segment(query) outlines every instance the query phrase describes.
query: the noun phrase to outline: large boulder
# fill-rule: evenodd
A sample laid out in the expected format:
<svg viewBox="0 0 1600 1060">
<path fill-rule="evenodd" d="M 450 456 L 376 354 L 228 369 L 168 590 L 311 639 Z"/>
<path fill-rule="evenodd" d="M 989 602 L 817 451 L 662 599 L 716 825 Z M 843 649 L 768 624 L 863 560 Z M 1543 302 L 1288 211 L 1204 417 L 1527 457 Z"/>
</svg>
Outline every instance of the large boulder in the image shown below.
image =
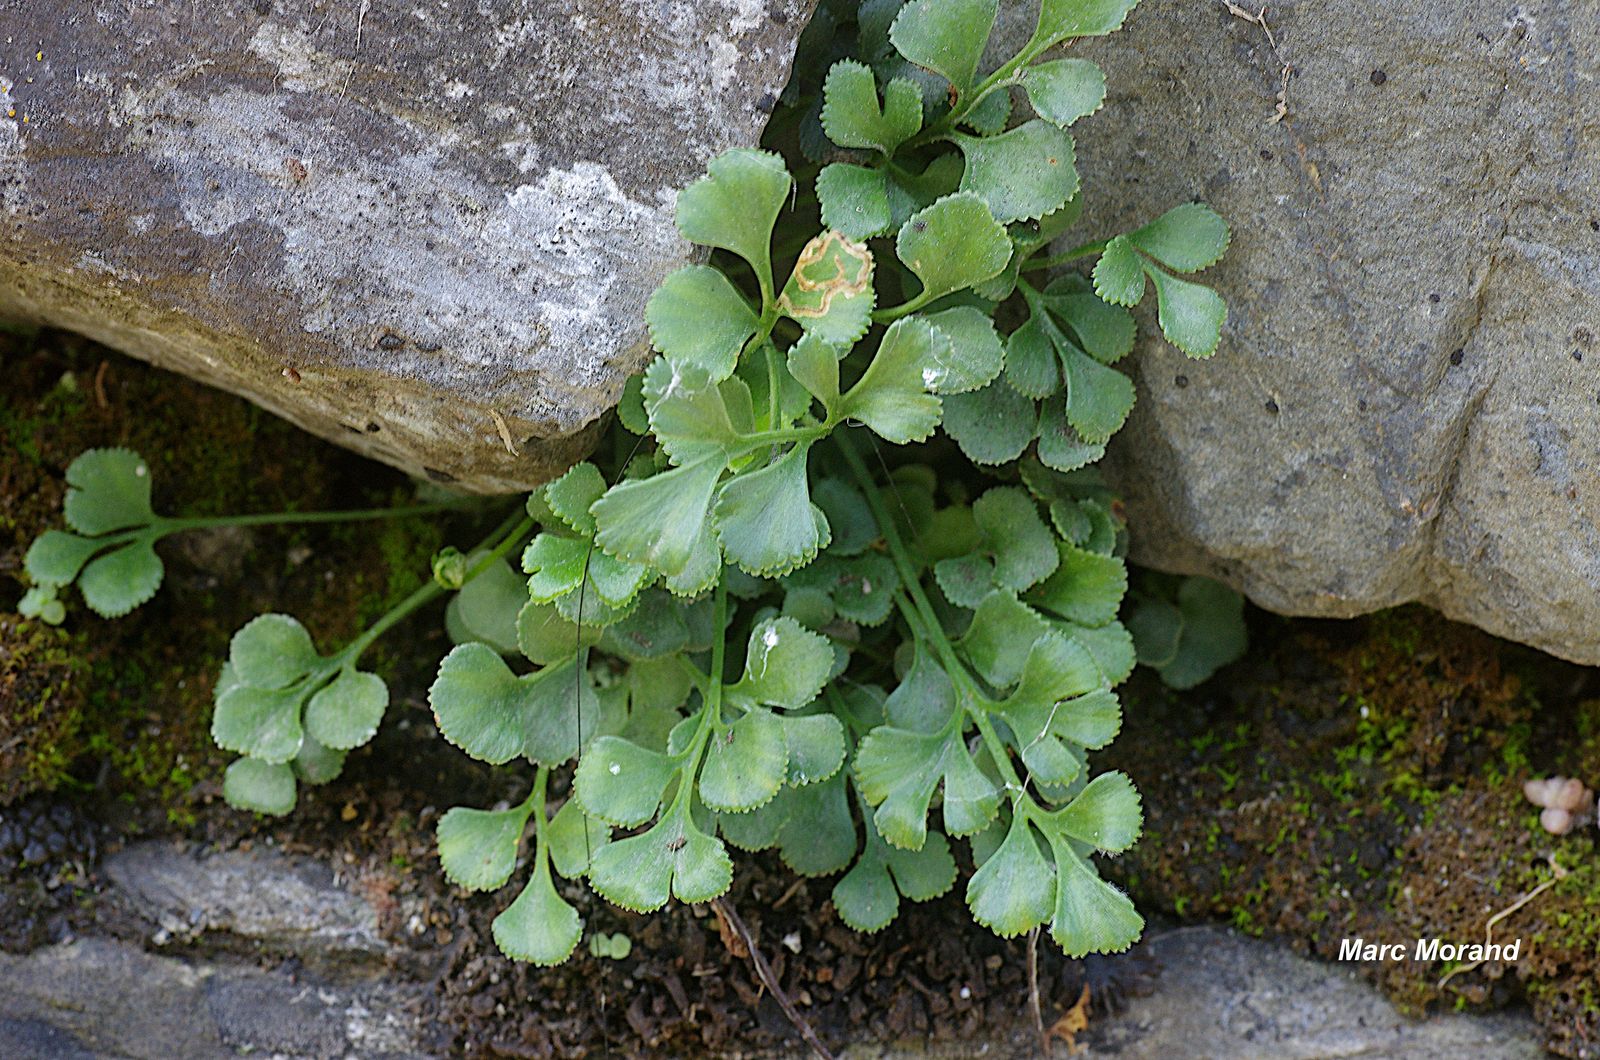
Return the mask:
<svg viewBox="0 0 1600 1060">
<path fill-rule="evenodd" d="M 372 4 L 364 0 L 216 0 L 148 5 L 0 0 L 6 52 L 0 63 L 0 317 L 54 324 L 249 397 L 309 430 L 416 473 L 478 491 L 510 490 L 542 481 L 583 453 L 598 420 L 645 358 L 642 305 L 655 284 L 690 253 L 672 225 L 673 193 L 725 147 L 754 144 L 786 79 L 795 39 L 816 0 L 732 0 L 621 4 L 600 0 Z"/>
<path fill-rule="evenodd" d="M 1109 107 L 1076 128 L 1095 231 L 1118 231 L 1193 197 L 1209 201 L 1233 224 L 1234 246 L 1212 277 L 1231 309 L 1220 353 L 1200 364 L 1151 338 L 1137 352 L 1138 405 L 1108 464 L 1128 503 L 1137 560 L 1168 570 L 1216 575 L 1276 612 L 1343 617 L 1411 600 L 1570 659 L 1600 664 L 1600 99 L 1593 57 L 1600 52 L 1600 5 L 1594 0 L 1458 0 L 1359 0 L 1338 4 L 1269 4 L 1263 26 L 1248 20 L 1261 5 L 1144 0 L 1120 34 L 1082 46 L 1109 74 Z"/>
</svg>

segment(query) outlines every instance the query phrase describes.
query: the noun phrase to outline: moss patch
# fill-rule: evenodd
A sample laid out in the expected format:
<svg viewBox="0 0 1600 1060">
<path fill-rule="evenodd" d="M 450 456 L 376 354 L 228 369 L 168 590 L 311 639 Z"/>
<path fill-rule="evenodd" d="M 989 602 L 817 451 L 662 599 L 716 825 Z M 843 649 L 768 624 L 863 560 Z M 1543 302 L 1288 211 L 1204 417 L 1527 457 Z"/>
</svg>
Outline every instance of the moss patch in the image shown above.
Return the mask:
<svg viewBox="0 0 1600 1060">
<path fill-rule="evenodd" d="M 9 614 L 0 613 L 0 803 L 8 803 L 31 791 L 56 786 L 66 774 L 83 718 L 81 664 L 71 649 L 71 637 L 62 631 Z"/>
<path fill-rule="evenodd" d="M 140 822 L 189 824 L 197 808 L 216 797 L 226 759 L 209 740 L 212 682 L 233 630 L 261 610 L 291 611 L 303 620 L 324 649 L 347 639 L 418 584 L 450 521 L 437 518 L 193 533 L 171 538 L 159 547 L 168 572 L 158 597 L 123 620 L 101 621 L 68 590 L 69 617 L 60 630 L 42 630 L 7 615 L 23 591 L 22 554 L 40 530 L 59 525 L 64 469 L 86 447 L 121 445 L 137 450 L 152 464 L 157 511 L 192 514 L 385 506 L 412 501 L 412 485 L 403 477 L 326 444 L 236 398 L 113 354 L 72 336 L 48 333 L 36 336 L 0 334 L 0 367 L 8 382 L 0 396 L 0 659 L 10 658 L 11 690 L 0 680 L 0 732 L 11 735 L 0 768 L 0 802 L 65 784 L 96 789 L 122 801 Z M 380 670 L 415 653 L 391 648 L 366 660 Z"/>
<path fill-rule="evenodd" d="M 1493 1007 L 1526 996 L 1557 1053 L 1585 1058 L 1600 1038 L 1600 864 L 1593 825 L 1560 839 L 1544 833 L 1520 789 L 1525 778 L 1561 773 L 1600 780 L 1600 713 L 1570 694 L 1582 672 L 1412 607 L 1353 623 L 1266 623 L 1256 632 L 1254 658 L 1193 694 L 1177 697 L 1141 679 L 1129 691 L 1128 728 L 1108 756 L 1134 777 L 1146 799 L 1147 831 L 1137 848 L 1114 866 L 1142 903 L 1184 916 L 1223 919 L 1252 934 L 1275 934 L 1324 959 L 1336 959 L 1344 937 L 1391 943 L 1436 937 L 1459 944 L 1483 940 L 1488 919 L 1560 872 L 1568 874 L 1496 926 L 1497 940 L 1524 939 L 1519 961 L 1456 971 L 1437 963 L 1387 962 L 1364 969 L 1404 1009 Z"/>
</svg>

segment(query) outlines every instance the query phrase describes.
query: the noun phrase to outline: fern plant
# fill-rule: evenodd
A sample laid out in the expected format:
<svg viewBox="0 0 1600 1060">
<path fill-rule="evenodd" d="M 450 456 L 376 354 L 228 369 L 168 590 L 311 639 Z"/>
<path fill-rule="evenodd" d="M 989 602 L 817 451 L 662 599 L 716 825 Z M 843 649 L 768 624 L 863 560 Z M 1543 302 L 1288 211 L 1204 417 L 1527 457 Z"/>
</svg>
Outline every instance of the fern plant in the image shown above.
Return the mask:
<svg viewBox="0 0 1600 1060">
<path fill-rule="evenodd" d="M 230 802 L 266 813 L 287 812 L 298 784 L 324 782 L 379 726 L 389 696 L 380 679 L 356 668 L 364 648 L 401 618 L 443 594 L 452 640 L 428 694 L 440 734 L 475 759 L 528 771 L 527 798 L 511 808 L 451 808 L 437 826 L 443 871 L 465 890 L 521 889 L 493 924 L 496 942 L 512 958 L 552 965 L 572 954 L 584 928 L 554 879 L 583 880 L 607 901 L 636 912 L 716 898 L 731 886 L 735 850 L 774 849 L 797 874 L 831 876 L 837 914 L 861 932 L 884 929 L 904 900 L 927 901 L 958 884 L 954 841 L 966 841 L 975 869 L 964 884 L 973 919 L 1004 937 L 1044 926 L 1069 955 L 1125 949 L 1143 928 L 1130 899 L 1099 877 L 1094 856 L 1126 850 L 1141 829 L 1140 799 L 1128 777 L 1089 764 L 1121 726 L 1116 687 L 1135 666 L 1134 642 L 1117 618 L 1127 584 L 1121 511 L 1092 466 L 1134 405 L 1134 386 L 1115 366 L 1135 345 L 1133 307 L 1153 286 L 1162 334 L 1191 357 L 1216 349 L 1225 309 L 1212 290 L 1183 277 L 1216 262 L 1228 244 L 1227 226 L 1205 206 L 1184 203 L 1144 226 L 1050 256 L 1048 247 L 1079 222 L 1080 187 L 1068 125 L 1102 105 L 1105 79 L 1092 62 L 1048 56 L 1063 42 L 1116 30 L 1136 0 L 1043 0 L 1035 30 L 1016 54 L 982 71 L 998 0 L 872 0 L 823 6 L 797 65 L 829 64 L 815 99 L 793 91 L 786 100 L 801 188 L 780 154 L 739 148 L 719 156 L 677 199 L 678 229 L 708 257 L 667 276 L 645 311 L 656 359 L 626 388 L 606 458 L 579 464 L 543 488 L 477 547 L 439 555 L 430 581 L 356 640 L 324 656 L 292 617 L 264 615 L 238 631 L 216 689 L 215 737 L 239 757 L 226 777 Z M 89 538 L 41 538 L 27 564 L 40 586 L 79 582 L 91 605 L 111 614 L 149 595 L 152 536 L 181 525 L 153 518 L 128 456 L 86 455 L 68 479 L 127 505 L 127 517 L 68 520 Z M 80 567 L 102 547 L 134 551 L 114 578 Z M 554 804 L 552 778 L 571 770 L 570 797 Z"/>
</svg>

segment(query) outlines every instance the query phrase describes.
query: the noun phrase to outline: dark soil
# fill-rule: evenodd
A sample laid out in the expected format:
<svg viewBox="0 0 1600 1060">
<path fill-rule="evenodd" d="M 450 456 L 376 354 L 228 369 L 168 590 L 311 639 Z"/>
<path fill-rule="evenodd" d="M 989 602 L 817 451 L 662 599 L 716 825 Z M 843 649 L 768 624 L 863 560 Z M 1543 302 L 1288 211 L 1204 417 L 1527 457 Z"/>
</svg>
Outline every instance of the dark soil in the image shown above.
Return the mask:
<svg viewBox="0 0 1600 1060">
<path fill-rule="evenodd" d="M 0 947 L 23 950 L 86 931 L 140 937 L 97 900 L 96 857 L 130 838 L 168 834 L 223 848 L 266 842 L 330 862 L 373 902 L 400 954 L 392 973 L 430 984 L 433 1050 L 469 1056 L 748 1055 L 799 1048 L 793 1031 L 709 907 L 674 907 L 650 917 L 621 913 L 577 886 L 565 890 L 593 931 L 628 935 L 633 951 L 622 961 L 579 954 L 553 971 L 513 964 L 494 950 L 488 923 L 516 892 L 466 897 L 443 881 L 433 849 L 432 828 L 445 808 L 521 797 L 526 775 L 476 765 L 436 737 L 423 695 L 445 643 L 436 613 L 420 617 L 375 660 L 395 694 L 380 738 L 351 756 L 340 780 L 304 791 L 295 814 L 279 822 L 233 812 L 220 802 L 221 756 L 208 740 L 211 681 L 231 631 L 260 609 L 297 613 L 324 644 L 348 636 L 417 584 L 437 546 L 472 541 L 489 514 L 361 528 L 274 529 L 165 549 L 167 582 L 158 598 L 126 620 L 106 623 L 76 607 L 60 632 L 0 612 Z M 1147 800 L 1147 836 L 1111 868 L 1149 914 L 1229 921 L 1328 958 L 1348 934 L 1381 941 L 1482 938 L 1486 918 L 1561 871 L 1568 873 L 1500 926 L 1526 940 L 1520 962 L 1465 971 L 1438 985 L 1444 969 L 1386 963 L 1370 975 L 1406 1006 L 1489 1008 L 1526 1000 L 1563 1056 L 1591 1057 L 1600 1033 L 1600 858 L 1592 825 L 1560 840 L 1545 834 L 1519 792 L 1523 779 L 1555 773 L 1600 778 L 1600 715 L 1591 674 L 1412 609 L 1353 623 L 1290 622 L 1256 615 L 1251 657 L 1189 695 L 1172 695 L 1142 673 L 1127 691 L 1127 728 L 1101 766 L 1128 770 Z M 20 596 L 20 554 L 37 531 L 57 522 L 64 466 L 89 445 L 131 444 L 153 462 L 159 510 L 211 511 L 382 505 L 409 492 L 401 477 L 316 441 L 234 399 L 63 336 L 0 338 L 0 610 Z M 908 905 L 885 932 L 860 937 L 839 924 L 827 899 L 833 879 L 800 881 L 771 858 L 742 859 L 730 900 L 752 930 L 784 989 L 831 1047 L 866 1040 L 988 1041 L 1021 1057 L 1039 1054 L 1027 1022 L 1026 941 L 1003 942 L 972 925 L 957 890 L 926 905 Z M 1139 955 L 1068 962 L 1045 940 L 1037 950 L 1046 1025 L 1088 992 L 1095 1016 L 1158 970 Z"/>
</svg>

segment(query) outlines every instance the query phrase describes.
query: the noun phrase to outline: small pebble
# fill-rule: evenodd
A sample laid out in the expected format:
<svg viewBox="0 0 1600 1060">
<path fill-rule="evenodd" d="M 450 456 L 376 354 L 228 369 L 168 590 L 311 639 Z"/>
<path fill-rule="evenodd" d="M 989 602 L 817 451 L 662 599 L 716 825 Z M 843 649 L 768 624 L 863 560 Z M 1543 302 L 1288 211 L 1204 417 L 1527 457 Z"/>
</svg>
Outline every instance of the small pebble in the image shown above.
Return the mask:
<svg viewBox="0 0 1600 1060">
<path fill-rule="evenodd" d="M 1584 784 L 1576 779 L 1568 779 L 1554 791 L 1552 805 L 1570 811 L 1576 811 L 1583 808 L 1592 796 Z"/>
<path fill-rule="evenodd" d="M 1541 812 L 1540 819 L 1541 826 L 1548 832 L 1554 835 L 1564 835 L 1572 829 L 1572 816 L 1567 810 L 1556 807 L 1547 807 Z"/>
<path fill-rule="evenodd" d="M 1540 819 L 1541 825 L 1551 835 L 1564 835 L 1591 816 L 1595 805 L 1595 794 L 1579 779 L 1556 776 L 1542 779 L 1530 779 L 1523 784 L 1523 792 L 1528 801 L 1542 808 Z"/>
</svg>

